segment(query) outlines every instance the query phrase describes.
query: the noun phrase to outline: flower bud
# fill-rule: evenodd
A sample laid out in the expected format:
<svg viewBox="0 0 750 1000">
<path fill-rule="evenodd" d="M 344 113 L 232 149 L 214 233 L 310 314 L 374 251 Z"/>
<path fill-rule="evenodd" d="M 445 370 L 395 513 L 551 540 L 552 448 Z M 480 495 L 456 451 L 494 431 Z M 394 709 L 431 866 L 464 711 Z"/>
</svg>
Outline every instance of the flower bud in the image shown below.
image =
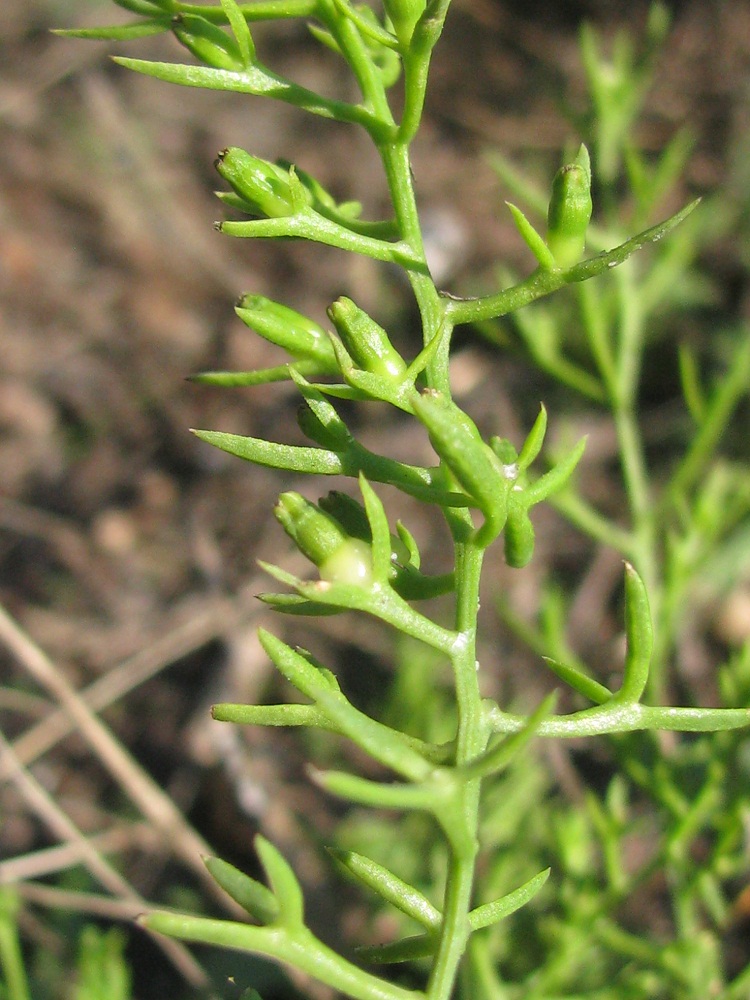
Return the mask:
<svg viewBox="0 0 750 1000">
<path fill-rule="evenodd" d="M 400 379 L 406 371 L 407 367 L 403 359 L 392 345 L 385 330 L 349 298 L 342 297 L 330 306 L 328 313 L 349 355 L 361 369 L 370 373 L 395 379 Z"/>
<path fill-rule="evenodd" d="M 213 68 L 236 71 L 245 69 L 244 61 L 236 40 L 218 26 L 198 15 L 186 14 L 176 14 L 172 20 L 172 30 L 178 41 L 203 63 Z"/>
<path fill-rule="evenodd" d="M 590 160 L 586 147 L 582 144 L 575 161 L 562 167 L 554 178 L 548 212 L 547 244 L 560 268 L 567 269 L 578 263 L 584 252 L 586 233 L 592 212 Z"/>
<path fill-rule="evenodd" d="M 315 361 L 320 367 L 320 373 L 335 373 L 338 369 L 335 353 L 327 332 L 315 322 L 294 310 L 261 295 L 245 294 L 239 300 L 234 310 L 242 322 L 268 341 L 284 349 L 294 358 Z"/>
<path fill-rule="evenodd" d="M 331 582 L 365 585 L 370 584 L 372 577 L 371 546 L 361 539 L 350 537 L 338 521 L 296 492 L 290 491 L 282 494 L 274 510 L 275 515 L 284 529 L 307 558 L 318 567 L 321 579 Z"/>
<path fill-rule="evenodd" d="M 220 152 L 215 162 L 215 166 L 218 172 L 246 204 L 250 214 L 271 218 L 281 218 L 293 215 L 297 211 L 292 191 L 289 171 L 277 165 L 254 156 L 239 147 L 229 147 Z"/>
</svg>

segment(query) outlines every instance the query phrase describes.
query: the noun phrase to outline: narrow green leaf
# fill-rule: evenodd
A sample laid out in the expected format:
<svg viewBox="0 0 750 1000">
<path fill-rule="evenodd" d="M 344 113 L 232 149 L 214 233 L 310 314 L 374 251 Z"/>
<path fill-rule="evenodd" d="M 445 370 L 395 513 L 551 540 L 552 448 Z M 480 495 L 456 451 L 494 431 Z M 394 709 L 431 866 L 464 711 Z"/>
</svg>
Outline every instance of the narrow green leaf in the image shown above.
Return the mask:
<svg viewBox="0 0 750 1000">
<path fill-rule="evenodd" d="M 552 658 L 544 656 L 543 659 L 556 676 L 586 698 L 596 704 L 603 704 L 613 697 L 613 693 L 606 687 L 597 681 L 583 673 L 575 667 Z"/>
<path fill-rule="evenodd" d="M 542 888 L 548 879 L 551 872 L 551 868 L 547 868 L 530 879 L 517 889 L 496 900 L 478 907 L 471 911 L 469 915 L 469 922 L 473 932 L 496 923 L 510 915 L 529 902 Z"/>
<path fill-rule="evenodd" d="M 329 852 L 337 862 L 341 869 L 371 889 L 406 915 L 433 931 L 439 929 L 441 922 L 441 914 L 419 890 L 405 882 L 388 869 L 371 859 L 352 851 L 329 848 Z"/>
<path fill-rule="evenodd" d="M 423 780 L 432 771 L 433 765 L 415 751 L 403 734 L 372 719 L 351 705 L 341 692 L 333 676 L 322 670 L 300 651 L 293 649 L 272 634 L 261 628 L 257 631 L 261 645 L 281 674 L 302 693 L 315 702 L 317 706 L 332 722 L 337 732 L 346 736 L 376 760 L 413 781 Z"/>
<path fill-rule="evenodd" d="M 124 67 L 151 77 L 183 86 L 272 97 L 323 117 L 360 124 L 373 134 L 380 135 L 384 130 L 384 125 L 368 111 L 360 106 L 324 98 L 277 75 L 255 64 L 243 70 L 229 70 L 197 65 L 170 63 L 144 60 L 125 57 L 115 57 L 114 61 Z"/>
<path fill-rule="evenodd" d="M 391 560 L 392 552 L 390 530 L 385 510 L 382 502 L 365 478 L 364 474 L 360 473 L 359 484 L 372 534 L 372 546 L 373 572 L 375 580 L 384 585 L 388 583 L 391 571 Z"/>
<path fill-rule="evenodd" d="M 255 46 L 246 20 L 236 0 L 220 0 L 221 5 L 227 17 L 228 21 L 241 53 L 245 66 L 249 67 L 255 59 Z"/>
<path fill-rule="evenodd" d="M 167 17 L 159 17 L 129 24 L 75 29 L 54 29 L 53 33 L 59 36 L 92 40 L 106 40 L 125 41 L 149 36 L 165 32 L 170 30 L 171 18 Z"/>
<path fill-rule="evenodd" d="M 278 905 L 278 922 L 290 930 L 304 925 L 304 903 L 301 887 L 290 865 L 272 843 L 260 835 L 255 836 L 254 845 L 268 878 L 273 894 Z"/>
<path fill-rule="evenodd" d="M 647 684 L 653 647 L 653 629 L 647 592 L 644 582 L 632 565 L 626 562 L 625 595 L 625 619 L 627 648 L 624 671 L 623 682 L 615 697 L 618 701 L 639 702 Z"/>
<path fill-rule="evenodd" d="M 357 948 L 357 955 L 363 962 L 374 965 L 395 964 L 413 961 L 433 955 L 437 951 L 438 938 L 434 935 L 425 934 L 407 938 L 394 942 L 377 946 Z"/>
<path fill-rule="evenodd" d="M 705 709 L 689 707 L 667 707 L 645 706 L 638 704 L 643 725 L 637 728 L 685 732 L 718 732 L 744 728 L 750 725 L 750 709 Z"/>
<path fill-rule="evenodd" d="M 636 252 L 646 246 L 659 241 L 684 220 L 696 209 L 702 199 L 698 198 L 667 219 L 645 230 L 611 250 L 595 256 L 580 263 L 566 272 L 566 282 L 575 282 L 585 280 L 621 264 Z"/>
<path fill-rule="evenodd" d="M 341 454 L 325 449 L 278 444 L 255 438 L 215 431 L 192 430 L 198 438 L 242 459 L 267 467 L 323 475 L 342 475 L 357 477 L 362 471 L 369 480 L 393 485 L 416 498 L 446 506 L 464 506 L 468 503 L 465 495 L 445 489 L 442 470 L 408 465 L 369 451 L 355 441 L 346 452 Z"/>
<path fill-rule="evenodd" d="M 402 521 L 398 520 L 396 524 L 396 529 L 398 537 L 408 552 L 408 565 L 418 572 L 421 564 L 421 555 L 415 538 Z"/>
<path fill-rule="evenodd" d="M 261 646 L 282 675 L 296 688 L 312 700 L 316 701 L 317 696 L 320 692 L 331 689 L 327 678 L 318 667 L 299 651 L 293 649 L 277 637 L 263 628 L 259 628 L 257 633 Z"/>
<path fill-rule="evenodd" d="M 546 433 L 547 425 L 547 412 L 544 404 L 541 404 L 540 412 L 533 425 L 526 439 L 518 456 L 517 463 L 520 471 L 523 472 L 531 465 L 538 455 L 542 447 Z"/>
<path fill-rule="evenodd" d="M 399 731 L 376 721 L 355 708 L 339 691 L 319 690 L 316 699 L 316 704 L 332 722 L 337 732 L 347 737 L 374 759 L 403 777 L 415 782 L 426 779 L 433 769 L 433 765 L 413 746 L 414 742 Z"/>
<path fill-rule="evenodd" d="M 335 615 L 341 613 L 347 609 L 309 600 L 298 594 L 266 593 L 259 593 L 257 598 L 279 613 L 302 616 L 308 616 Z"/>
<path fill-rule="evenodd" d="M 558 492 L 565 486 L 572 475 L 585 450 L 587 437 L 582 437 L 570 452 L 557 463 L 554 467 L 525 489 L 523 495 L 523 501 L 527 507 L 534 505 Z"/>
<path fill-rule="evenodd" d="M 298 587 L 302 582 L 297 576 L 284 570 L 280 567 L 268 563 L 262 560 L 258 560 L 258 564 L 261 569 L 278 581 L 292 588 Z"/>
<path fill-rule="evenodd" d="M 309 767 L 310 778 L 324 790 L 338 797 L 361 804 L 375 807 L 391 809 L 436 811 L 440 809 L 441 803 L 437 790 L 432 783 L 416 785 L 397 783 L 382 783 L 362 778 L 348 773 L 336 771 L 321 771 Z"/>
<path fill-rule="evenodd" d="M 229 863 L 214 857 L 205 857 L 204 863 L 211 875 L 224 891 L 261 924 L 272 924 L 279 915 L 279 905 L 273 893 L 265 886 L 251 878 Z"/>
<path fill-rule="evenodd" d="M 186 381 L 224 387 L 246 387 L 288 380 L 292 378 L 293 367 L 302 372 L 307 366 L 308 374 L 318 374 L 314 362 L 306 366 L 304 362 L 295 362 L 294 366 L 287 364 L 245 372 L 219 371 L 207 371 L 188 376 Z"/>
<path fill-rule="evenodd" d="M 116 5 L 132 13 L 148 17 L 152 16 L 157 12 L 164 9 L 164 4 L 159 2 L 153 2 L 153 0 L 112 0 Z"/>
<path fill-rule="evenodd" d="M 541 267 L 546 270 L 551 270 L 558 267 L 554 256 L 543 238 L 532 225 L 520 209 L 510 202 L 505 202 L 512 215 L 517 229 Z"/>
<path fill-rule="evenodd" d="M 228 453 L 261 466 L 298 472 L 328 475 L 341 474 L 345 471 L 341 457 L 334 452 L 318 448 L 285 445 L 250 437 L 222 432 L 199 430 L 191 430 L 200 439 Z"/>
<path fill-rule="evenodd" d="M 306 726 L 330 730 L 330 723 L 326 716 L 313 705 L 285 704 L 268 706 L 227 703 L 216 703 L 211 710 L 212 717 L 217 721 L 243 725 L 257 725 L 279 727 L 295 727 Z"/>
<path fill-rule="evenodd" d="M 267 956 L 296 967 L 306 975 L 329 986 L 339 995 L 370 1000 L 424 1000 L 424 993 L 407 989 L 366 972 L 324 945 L 304 926 L 285 926 L 261 927 L 229 920 L 198 917 L 164 911 L 158 911 L 139 918 L 138 923 L 150 930 L 183 940 L 215 945 L 225 948 Z"/>
</svg>

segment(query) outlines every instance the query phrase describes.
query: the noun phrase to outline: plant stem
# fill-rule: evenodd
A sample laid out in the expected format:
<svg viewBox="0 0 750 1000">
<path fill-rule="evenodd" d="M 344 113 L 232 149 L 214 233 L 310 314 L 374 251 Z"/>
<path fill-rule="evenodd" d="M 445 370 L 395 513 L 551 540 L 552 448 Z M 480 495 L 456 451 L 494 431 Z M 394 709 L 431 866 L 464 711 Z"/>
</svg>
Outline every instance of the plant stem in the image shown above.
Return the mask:
<svg viewBox="0 0 750 1000">
<path fill-rule="evenodd" d="M 421 228 L 414 190 L 408 143 L 402 140 L 378 146 L 382 159 L 401 239 L 423 263 L 423 268 L 406 268 L 420 312 L 423 330 L 423 344 L 427 345 L 443 326 L 445 334 L 441 348 L 427 366 L 425 374 L 428 385 L 450 395 L 448 367 L 448 352 L 450 341 L 446 309 L 427 267 Z"/>
<path fill-rule="evenodd" d="M 443 826 L 449 841 L 450 855 L 444 902 L 441 935 L 427 991 L 428 1000 L 448 1000 L 452 992 L 460 962 L 464 954 L 469 931 L 468 914 L 470 909 L 478 844 L 479 803 L 481 779 L 473 779 L 462 785 L 456 808 L 444 819 Z M 476 758 L 486 747 L 488 732 L 483 716 L 476 664 L 476 629 L 483 550 L 471 542 L 456 544 L 456 629 L 459 639 L 456 643 L 453 659 L 459 717 L 456 756 L 456 765 L 461 766 Z"/>
</svg>

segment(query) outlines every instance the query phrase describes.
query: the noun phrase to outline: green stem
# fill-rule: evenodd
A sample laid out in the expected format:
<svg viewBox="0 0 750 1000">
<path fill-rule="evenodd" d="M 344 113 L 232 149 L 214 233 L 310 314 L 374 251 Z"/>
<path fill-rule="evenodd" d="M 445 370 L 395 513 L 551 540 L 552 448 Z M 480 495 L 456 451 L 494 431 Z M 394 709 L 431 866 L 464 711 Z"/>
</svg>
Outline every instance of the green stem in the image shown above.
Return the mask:
<svg viewBox="0 0 750 1000">
<path fill-rule="evenodd" d="M 274 925 L 260 927 L 231 921 L 190 916 L 158 910 L 141 919 L 141 923 L 151 930 L 184 940 L 216 945 L 235 950 L 249 952 L 274 958 L 304 972 L 354 1000 L 421 1000 L 423 994 L 390 983 L 355 966 L 323 944 L 305 926 L 295 925 L 290 928 Z"/>
<path fill-rule="evenodd" d="M 318 8 L 318 0 L 257 0 L 257 2 L 239 5 L 241 11 L 248 21 L 255 21 L 285 19 L 313 16 Z M 202 4 L 178 3 L 175 10 L 180 13 L 197 15 L 216 23 L 228 23 L 226 13 L 221 6 L 207 7 Z"/>
<path fill-rule="evenodd" d="M 462 786 L 456 808 L 443 820 L 450 847 L 450 853 L 440 938 L 427 990 L 428 1000 L 448 1000 L 452 993 L 460 962 L 465 952 L 469 931 L 468 915 L 470 910 L 478 845 L 479 806 L 481 779 L 472 779 Z M 454 645 L 453 663 L 459 717 L 455 766 L 460 767 L 479 756 L 485 749 L 489 730 L 483 713 L 476 666 L 476 625 L 483 550 L 472 543 L 456 544 L 456 629 L 459 639 Z"/>
<path fill-rule="evenodd" d="M 332 33 L 355 76 L 366 105 L 383 123 L 394 124 L 382 79 L 367 50 L 359 30 L 348 16 L 343 17 L 336 5 L 328 0 L 319 0 L 318 15 Z"/>
<path fill-rule="evenodd" d="M 382 159 L 402 243 L 409 247 L 411 254 L 422 262 L 422 267 L 408 267 L 407 272 L 420 312 L 423 330 L 423 343 L 426 347 L 442 327 L 445 333 L 441 347 L 425 368 L 425 376 L 428 385 L 449 395 L 448 353 L 452 326 L 448 318 L 446 309 L 427 267 L 420 221 L 415 196 L 408 144 L 405 140 L 381 145 L 379 151 Z"/>
</svg>

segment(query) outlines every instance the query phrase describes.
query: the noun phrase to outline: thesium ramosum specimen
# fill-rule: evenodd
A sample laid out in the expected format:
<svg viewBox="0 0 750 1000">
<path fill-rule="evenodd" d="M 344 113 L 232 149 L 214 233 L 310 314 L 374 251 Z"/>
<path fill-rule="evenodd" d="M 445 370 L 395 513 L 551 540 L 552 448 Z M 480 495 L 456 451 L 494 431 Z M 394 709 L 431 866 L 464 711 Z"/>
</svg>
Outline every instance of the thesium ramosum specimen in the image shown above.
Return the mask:
<svg viewBox="0 0 750 1000">
<path fill-rule="evenodd" d="M 248 913 L 246 922 L 161 911 L 142 917 L 150 932 L 268 956 L 356 1000 L 579 1000 L 659 997 L 737 1000 L 750 995 L 750 973 L 723 967 L 716 929 L 731 920 L 726 885 L 739 880 L 747 811 L 731 788 L 748 787 L 747 767 L 734 759 L 738 730 L 750 723 L 750 655 L 746 649 L 723 668 L 715 705 L 670 704 L 683 609 L 691 598 L 693 577 L 750 512 L 750 472 L 715 458 L 723 435 L 750 382 L 750 342 L 746 330 L 715 389 L 684 378 L 695 437 L 673 464 L 652 476 L 636 409 L 649 321 L 694 259 L 686 249 L 698 217 L 695 201 L 664 221 L 658 210 L 667 181 L 677 182 L 675 150 L 646 162 L 628 128 L 645 96 L 648 66 L 631 43 L 608 62 L 588 28 L 581 43 L 593 109 L 585 146 L 576 141 L 559 171 L 549 170 L 546 193 L 497 156 L 497 171 L 523 209 L 510 204 L 511 216 L 533 257 L 528 272 L 474 298 L 435 285 L 426 258 L 409 148 L 419 136 L 431 61 L 448 13 L 449 0 L 384 0 L 382 8 L 338 0 L 228 0 L 200 5 L 172 0 L 114 0 L 135 17 L 125 25 L 65 32 L 78 37 L 121 40 L 171 31 L 186 63 L 117 58 L 120 65 L 163 82 L 266 97 L 365 132 L 380 159 L 392 205 L 382 219 L 365 219 L 357 201 L 339 203 L 300 163 L 270 162 L 232 145 L 217 153 L 216 166 L 232 218 L 216 227 L 237 238 L 301 238 L 401 269 L 422 324 L 417 351 L 346 295 L 329 304 L 326 326 L 250 289 L 238 289 L 237 316 L 279 351 L 276 367 L 245 372 L 204 372 L 196 380 L 230 387 L 291 380 L 298 391 L 305 446 L 200 429 L 199 438 L 245 460 L 284 473 L 330 477 L 331 491 L 322 497 L 288 489 L 282 474 L 275 518 L 311 566 L 300 578 L 275 565 L 264 567 L 283 587 L 260 598 L 281 614 L 372 616 L 407 650 L 398 676 L 427 669 L 408 711 L 371 718 L 349 699 L 333 670 L 268 630 L 260 633 L 264 651 L 300 699 L 283 705 L 216 704 L 214 718 L 239 724 L 317 728 L 352 743 L 374 762 L 366 777 L 340 770 L 310 770 L 318 789 L 362 809 L 386 810 L 395 833 L 374 848 L 331 845 L 332 865 L 390 913 L 390 937 L 346 958 L 324 943 L 307 924 L 302 887 L 288 862 L 266 838 L 256 839 L 262 882 L 213 857 L 206 862 L 215 880 Z M 550 576 L 536 621 L 522 619 L 499 595 L 488 595 L 562 690 L 537 705 L 499 704 L 507 663 L 488 663 L 477 634 L 483 559 L 504 560 L 509 575 L 538 565 L 535 506 L 547 501 L 594 543 L 619 551 L 624 565 L 615 609 L 624 636 L 605 672 L 587 666 L 568 645 L 564 626 L 570 603 Z M 489 339 L 511 344 L 557 390 L 612 417 L 624 498 L 615 518 L 585 497 L 579 473 L 587 441 L 545 409 L 519 408 L 520 441 L 492 435 L 453 398 L 450 363 L 452 330 L 468 323 Z M 266 65 L 254 23 L 294 17 L 307 23 L 315 41 L 345 60 L 360 95 L 347 101 L 312 92 Z M 615 747 L 602 789 L 582 790 L 576 804 L 562 802 L 532 751 L 546 741 L 597 736 Z M 366 414 L 394 406 L 433 448 L 431 464 L 410 464 L 364 447 L 343 416 L 351 400 Z M 443 517 L 452 546 L 452 570 L 433 573 L 423 562 L 413 526 L 392 522 L 385 505 L 383 483 L 423 503 L 425 517 Z M 628 923 L 627 900 L 659 876 L 672 938 L 646 941 Z M 623 848 L 637 832 L 636 800 L 654 804 L 653 849 L 640 869 Z M 667 12 L 657 3 L 647 25 L 653 46 L 667 31 Z M 454 727 L 415 722 L 419 708 L 448 712 Z M 703 870 L 691 868 L 698 832 Z M 445 676 L 453 683 L 446 710 Z"/>
</svg>

